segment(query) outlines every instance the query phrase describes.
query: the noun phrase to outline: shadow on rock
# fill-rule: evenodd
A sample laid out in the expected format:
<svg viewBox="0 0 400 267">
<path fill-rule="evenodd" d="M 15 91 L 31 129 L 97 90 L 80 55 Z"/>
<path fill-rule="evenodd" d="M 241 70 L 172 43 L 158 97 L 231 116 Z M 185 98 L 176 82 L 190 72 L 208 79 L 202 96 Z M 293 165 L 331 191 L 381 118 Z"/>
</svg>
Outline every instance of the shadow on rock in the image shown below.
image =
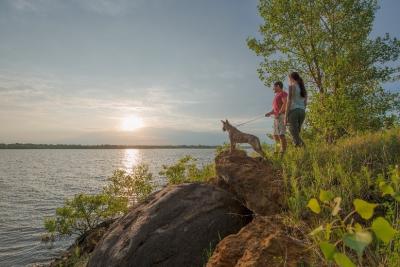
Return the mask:
<svg viewBox="0 0 400 267">
<path fill-rule="evenodd" d="M 249 210 L 241 205 L 232 194 L 217 187 L 209 184 L 198 184 L 194 183 L 167 187 L 151 196 L 146 202 L 141 204 L 116 221 L 107 232 L 94 251 L 88 263 L 88 267 L 111 266 L 203 266 L 207 259 L 207 254 L 211 253 L 212 249 L 221 239 L 230 234 L 236 233 L 249 222 Z"/>
</svg>

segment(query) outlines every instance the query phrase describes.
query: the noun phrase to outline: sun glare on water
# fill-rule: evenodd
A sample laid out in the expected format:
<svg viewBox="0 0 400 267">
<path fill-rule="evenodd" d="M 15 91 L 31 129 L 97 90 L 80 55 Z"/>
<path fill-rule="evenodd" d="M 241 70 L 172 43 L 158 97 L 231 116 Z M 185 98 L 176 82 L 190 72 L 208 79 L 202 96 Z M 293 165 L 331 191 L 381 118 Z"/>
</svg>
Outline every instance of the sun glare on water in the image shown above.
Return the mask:
<svg viewBox="0 0 400 267">
<path fill-rule="evenodd" d="M 144 125 L 142 118 L 141 118 L 137 116 L 128 116 L 130 117 L 123 118 L 121 122 L 121 127 L 120 127 L 122 131 L 134 131 L 143 127 Z"/>
</svg>

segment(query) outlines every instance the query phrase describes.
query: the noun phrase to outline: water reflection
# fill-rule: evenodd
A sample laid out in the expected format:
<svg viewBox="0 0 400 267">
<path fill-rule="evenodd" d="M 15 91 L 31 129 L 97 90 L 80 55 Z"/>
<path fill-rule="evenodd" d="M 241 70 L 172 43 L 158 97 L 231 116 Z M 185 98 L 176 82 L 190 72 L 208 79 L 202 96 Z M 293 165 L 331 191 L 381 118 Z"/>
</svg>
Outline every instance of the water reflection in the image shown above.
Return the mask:
<svg viewBox="0 0 400 267">
<path fill-rule="evenodd" d="M 124 170 L 128 172 L 132 172 L 132 168 L 137 165 L 140 161 L 140 153 L 139 149 L 125 149 L 124 154 L 123 161 L 122 161 L 124 168 Z"/>
</svg>

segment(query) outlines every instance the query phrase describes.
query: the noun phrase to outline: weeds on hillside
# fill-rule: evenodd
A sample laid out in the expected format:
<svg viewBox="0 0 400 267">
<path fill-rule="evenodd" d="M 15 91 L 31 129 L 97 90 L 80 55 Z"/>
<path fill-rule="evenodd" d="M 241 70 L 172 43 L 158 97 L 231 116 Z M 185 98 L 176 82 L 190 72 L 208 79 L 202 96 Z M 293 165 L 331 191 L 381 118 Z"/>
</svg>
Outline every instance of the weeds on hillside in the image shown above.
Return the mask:
<svg viewBox="0 0 400 267">
<path fill-rule="evenodd" d="M 378 206 L 378 204 L 368 202 L 361 199 L 354 199 L 353 204 L 354 208 L 350 213 L 341 215 L 341 197 L 336 197 L 329 191 L 320 190 L 319 199 L 313 198 L 309 200 L 307 207 L 317 214 L 324 212 L 324 218 L 321 224 L 310 233 L 314 241 L 322 251 L 325 261 L 330 262 L 334 262 L 341 267 L 351 267 L 356 266 L 354 262 L 357 262 L 357 265 L 362 266 L 364 261 L 368 263 L 367 266 L 379 266 L 379 257 L 370 249 L 365 253 L 366 249 L 375 241 L 375 245 L 382 241 L 384 245 L 389 245 L 398 233 L 384 217 L 380 216 L 374 217 L 375 210 Z"/>
<path fill-rule="evenodd" d="M 334 260 L 333 246 L 338 254 L 336 263 L 340 266 L 352 266 L 344 256 L 348 257 L 353 262 L 358 262 L 359 266 L 400 266 L 400 237 L 398 233 L 400 221 L 399 201 L 400 197 L 399 184 L 399 168 L 394 166 L 400 164 L 400 128 L 385 131 L 365 134 L 341 140 L 335 144 L 329 145 L 325 143 L 308 142 L 305 149 L 289 148 L 283 160 L 273 160 L 281 167 L 286 187 L 286 199 L 289 209 L 289 215 L 298 220 L 306 219 L 308 226 L 317 231 L 321 231 L 324 240 L 319 238 L 318 247 L 322 241 L 329 242 L 323 244 L 323 249 L 331 252 L 328 260 Z M 372 217 L 370 222 L 363 219 L 356 209 L 354 199 L 358 203 L 369 203 L 376 206 L 375 214 L 379 219 Z M 379 230 L 390 237 L 386 244 L 379 236 Z M 307 206 L 315 212 L 320 212 L 318 217 L 312 215 L 306 210 Z M 325 211 L 321 206 L 330 207 L 330 212 Z M 321 255 L 318 251 L 313 250 L 316 255 Z M 366 253 L 359 256 L 361 251 Z M 364 208 L 372 206 L 362 205 Z"/>
<path fill-rule="evenodd" d="M 352 206 L 352 200 L 355 198 L 360 198 L 372 201 L 379 199 L 379 189 L 376 185 L 376 180 L 379 174 L 386 176 L 391 171 L 389 167 L 400 163 L 400 129 L 397 129 L 362 135 L 356 137 L 345 139 L 335 144 L 331 145 L 324 143 L 318 143 L 308 142 L 306 149 L 289 148 L 282 161 L 274 161 L 279 164 L 282 171 L 286 186 L 288 206 L 290 210 L 296 217 L 300 218 L 309 199 L 319 194 L 320 189 L 330 190 L 334 195 L 343 196 L 342 203 L 343 210 L 351 210 Z"/>
</svg>

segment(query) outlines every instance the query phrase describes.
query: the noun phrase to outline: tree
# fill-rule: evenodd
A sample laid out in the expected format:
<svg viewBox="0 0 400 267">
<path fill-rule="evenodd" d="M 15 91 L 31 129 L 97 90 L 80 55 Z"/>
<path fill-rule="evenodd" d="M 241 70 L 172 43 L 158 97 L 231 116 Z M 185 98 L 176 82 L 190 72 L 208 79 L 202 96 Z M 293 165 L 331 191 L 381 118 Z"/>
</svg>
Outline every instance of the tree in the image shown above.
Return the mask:
<svg viewBox="0 0 400 267">
<path fill-rule="evenodd" d="M 274 81 L 284 79 L 290 71 L 297 71 L 303 75 L 311 93 L 311 103 L 309 107 L 308 119 L 307 123 L 311 131 L 318 133 L 330 141 L 342 136 L 365 130 L 382 128 L 385 124 L 392 123 L 398 118 L 400 107 L 399 95 L 385 91 L 382 87 L 383 83 L 399 79 L 399 68 L 386 63 L 396 62 L 400 53 L 400 41 L 387 35 L 373 39 L 370 39 L 375 13 L 378 8 L 377 0 L 260 0 L 258 7 L 260 15 L 265 21 L 259 28 L 263 39 L 248 38 L 248 47 L 263 59 L 258 70 L 260 79 L 268 86 Z"/>
<path fill-rule="evenodd" d="M 132 173 L 128 173 L 124 170 L 116 170 L 110 178 L 108 178 L 109 184 L 104 188 L 104 192 L 112 196 L 117 197 L 126 198 L 129 204 L 131 205 L 137 202 L 145 200 L 148 196 L 153 190 L 152 180 L 153 178 L 152 174 L 149 170 L 149 166 L 145 164 L 139 164 L 132 169 Z"/>
<path fill-rule="evenodd" d="M 45 227 L 49 234 L 44 240 L 52 240 L 57 236 L 63 236 L 77 234 L 82 235 L 87 231 L 94 229 L 97 225 L 106 220 L 120 215 L 126 212 L 128 208 L 127 205 L 127 199 L 123 198 L 116 198 L 106 194 L 89 195 L 85 194 L 79 194 L 74 196 L 74 198 L 70 200 L 66 200 L 64 206 L 56 209 L 56 217 L 46 218 L 44 223 Z"/>
</svg>

